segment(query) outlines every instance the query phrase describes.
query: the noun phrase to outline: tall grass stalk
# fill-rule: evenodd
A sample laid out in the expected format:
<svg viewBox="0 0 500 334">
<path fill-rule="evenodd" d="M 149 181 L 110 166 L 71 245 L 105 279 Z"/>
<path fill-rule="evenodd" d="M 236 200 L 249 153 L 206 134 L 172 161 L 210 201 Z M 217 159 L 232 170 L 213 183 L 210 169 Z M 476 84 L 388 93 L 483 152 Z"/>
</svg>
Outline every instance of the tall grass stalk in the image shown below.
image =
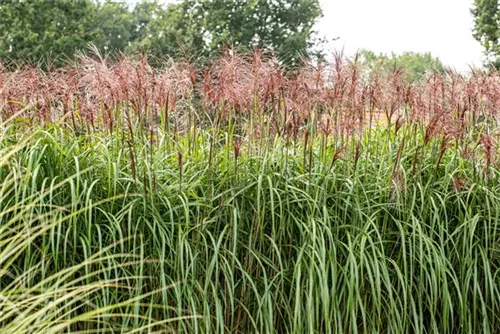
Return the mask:
<svg viewBox="0 0 500 334">
<path fill-rule="evenodd" d="M 496 118 L 498 73 L 474 73 L 469 77 L 430 74 L 421 82 L 407 83 L 399 70 L 385 76 L 365 77 L 358 62 L 347 62 L 339 55 L 331 65 L 307 65 L 288 75 L 271 56 L 226 54 L 201 71 L 187 62 L 170 62 L 162 69 L 152 69 L 144 59 L 123 58 L 114 63 L 102 57 L 83 57 L 75 67 L 48 74 L 33 68 L 0 73 L 0 275 L 0 328 L 7 333 L 368 333 L 496 333 L 500 331 L 500 196 Z"/>
</svg>

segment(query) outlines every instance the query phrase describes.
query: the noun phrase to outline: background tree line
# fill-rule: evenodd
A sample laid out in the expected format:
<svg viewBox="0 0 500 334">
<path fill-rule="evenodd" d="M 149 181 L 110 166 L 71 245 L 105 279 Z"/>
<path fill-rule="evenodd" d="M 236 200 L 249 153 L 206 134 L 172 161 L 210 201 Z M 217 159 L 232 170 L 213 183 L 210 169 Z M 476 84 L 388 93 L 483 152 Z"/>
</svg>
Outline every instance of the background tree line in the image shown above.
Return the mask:
<svg viewBox="0 0 500 334">
<path fill-rule="evenodd" d="M 476 40 L 479 41 L 484 48 L 486 57 L 485 61 L 485 65 L 494 67 L 500 70 L 500 8 L 498 0 L 474 0 L 473 8 L 470 10 L 474 18 L 474 26 L 473 35 Z"/>
<path fill-rule="evenodd" d="M 312 26 L 322 14 L 318 0 L 189 0 L 172 2 L 145 0 L 136 4 L 106 0 L 0 0 L 0 60 L 10 60 L 16 62 L 38 63 L 42 58 L 46 61 L 45 65 L 59 66 L 65 63 L 78 50 L 84 49 L 91 43 L 102 52 L 147 52 L 154 56 L 168 56 L 187 55 L 208 56 L 225 44 L 232 44 L 242 49 L 258 46 L 279 52 L 284 62 L 296 63 L 300 56 L 309 57 L 317 37 Z"/>
<path fill-rule="evenodd" d="M 199 59 L 209 57 L 218 52 L 223 45 L 231 44 L 244 51 L 256 46 L 275 51 L 285 64 L 295 65 L 301 57 L 323 57 L 322 42 L 313 26 L 322 14 L 319 0 L 143 0 L 136 2 L 101 0 L 0 0 L 0 61 L 6 62 L 39 64 L 44 67 L 60 66 L 71 60 L 77 50 L 85 50 L 91 42 L 100 52 L 114 54 L 118 52 L 146 52 L 154 57 L 191 57 Z M 406 68 L 411 81 L 430 69 L 444 71 L 444 66 L 438 59 L 426 54 L 408 52 L 401 55 L 378 55 L 370 51 L 364 51 L 361 57 L 369 69 L 377 68 L 387 71 L 397 66 Z M 476 24 L 474 36 L 483 43 L 492 63 L 500 53 L 499 38 L 499 12 L 498 0 L 475 0 L 473 12 Z"/>
</svg>

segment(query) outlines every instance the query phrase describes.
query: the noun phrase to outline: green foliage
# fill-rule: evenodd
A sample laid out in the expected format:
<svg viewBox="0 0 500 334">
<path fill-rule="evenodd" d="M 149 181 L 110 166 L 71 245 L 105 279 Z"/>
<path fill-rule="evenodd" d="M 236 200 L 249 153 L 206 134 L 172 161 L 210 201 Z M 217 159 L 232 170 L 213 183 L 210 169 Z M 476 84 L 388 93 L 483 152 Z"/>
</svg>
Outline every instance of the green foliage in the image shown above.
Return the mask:
<svg viewBox="0 0 500 334">
<path fill-rule="evenodd" d="M 185 14 L 183 5 L 176 3 L 164 6 L 156 2 L 146 1 L 142 1 L 133 9 L 132 14 L 136 29 L 133 33 L 132 42 L 129 50 L 145 52 L 154 56 L 162 56 L 167 55 L 172 56 L 181 55 L 183 56 L 189 53 L 194 53 L 199 55 L 203 49 L 203 41 L 201 33 L 201 27 L 197 26 L 198 22 L 193 22 L 187 19 Z"/>
<path fill-rule="evenodd" d="M 11 59 L 17 61 L 25 61 L 35 63 L 47 59 L 57 66 L 62 64 L 66 55 L 73 55 L 78 49 L 97 38 L 95 29 L 96 9 L 95 3 L 91 0 L 74 1 L 70 0 L 60 0 L 56 1 L 48 0 L 0 0 L 0 59 Z"/>
<path fill-rule="evenodd" d="M 138 24 L 137 19 L 134 15 L 136 13 L 131 13 L 126 3 L 107 0 L 104 2 L 98 2 L 96 8 L 95 25 L 94 23 L 95 34 L 92 42 L 99 50 L 111 52 L 116 51 L 124 51 L 129 47 L 129 43 L 136 38 L 135 32 Z"/>
<path fill-rule="evenodd" d="M 12 0 L 0 0 L 0 59 L 36 63 L 46 58 L 51 60 L 51 65 L 59 66 L 63 64 L 67 56 L 74 54 L 76 50 L 85 49 L 89 43 L 93 43 L 99 50 L 110 52 L 136 51 L 147 52 L 155 56 L 194 55 L 212 56 L 224 45 L 231 44 L 247 49 L 257 46 L 280 52 L 285 62 L 292 64 L 297 63 L 299 56 L 307 56 L 313 41 L 314 32 L 311 28 L 321 13 L 318 0 L 242 1 L 209 1 L 191 0 L 165 5 L 156 1 L 144 0 L 131 9 L 125 2 L 86 0 L 79 1 L 67 0 Z"/>
<path fill-rule="evenodd" d="M 498 60 L 500 56 L 500 45 L 499 41 L 500 33 L 499 19 L 500 20 L 499 4 L 498 0 L 474 0 L 474 6 L 471 11 L 474 18 L 474 26 L 473 37 L 483 45 L 489 63 L 498 68 L 500 64 Z"/>
<path fill-rule="evenodd" d="M 367 50 L 360 53 L 362 63 L 369 72 L 376 70 L 386 74 L 396 69 L 403 69 L 406 75 L 406 79 L 413 82 L 418 80 L 425 74 L 431 71 L 435 71 L 441 73 L 445 72 L 445 66 L 438 58 L 434 57 L 429 53 L 425 53 L 405 52 L 399 55 L 394 54 L 394 53 L 389 56 L 385 54 L 376 54 L 372 51 Z"/>
<path fill-rule="evenodd" d="M 195 69 L 187 62 L 172 62 L 160 70 L 149 67 L 146 58 L 124 58 L 113 64 L 102 57 L 80 57 L 81 64 L 52 72 L 30 69 L 0 72 L 0 328 L 6 333 L 374 333 L 500 333 L 500 166 L 498 106 L 492 98 L 500 85 L 500 74 L 476 72 L 467 77 L 452 72 L 411 84 L 394 75 L 366 81 L 355 62 L 338 58 L 327 68 L 311 64 L 288 76 L 277 67 L 275 60 L 229 53 L 207 68 Z M 204 85 L 195 85 L 198 74 Z"/>
<path fill-rule="evenodd" d="M 244 153 L 235 159 L 232 132 L 224 128 L 177 136 L 161 131 L 153 138 L 137 119 L 131 128 L 111 134 L 97 133 L 76 136 L 67 126 L 4 126 L 0 130 L 0 311 L 0 326 L 8 333 L 44 333 L 77 332 L 83 333 L 138 332 L 223 333 L 339 333 L 344 332 L 451 333 L 496 333 L 500 328 L 499 306 L 500 266 L 498 239 L 500 231 L 500 174 L 493 168 L 487 182 L 475 170 L 479 167 L 451 151 L 438 158 L 439 140 L 426 143 L 418 128 L 403 128 L 398 132 L 376 129 L 359 140 L 359 150 L 350 149 L 332 165 L 336 149 L 319 140 L 298 143 L 295 149 L 279 138 L 268 145 L 257 140 L 242 144 Z M 217 143 L 212 155 L 210 145 Z M 135 159 L 128 153 L 132 147 Z"/>
<path fill-rule="evenodd" d="M 321 9 L 318 0 L 287 0 L 271 1 L 259 0 L 243 1 L 239 0 L 223 1 L 197 0 L 186 0 L 182 6 L 184 14 L 200 32 L 204 43 L 204 52 L 208 54 L 219 49 L 222 45 L 232 44 L 247 50 L 257 46 L 270 50 L 277 51 L 288 63 L 297 63 L 299 56 L 308 56 L 308 50 L 311 46 L 311 38 L 314 34 L 313 25 L 321 14 Z"/>
</svg>

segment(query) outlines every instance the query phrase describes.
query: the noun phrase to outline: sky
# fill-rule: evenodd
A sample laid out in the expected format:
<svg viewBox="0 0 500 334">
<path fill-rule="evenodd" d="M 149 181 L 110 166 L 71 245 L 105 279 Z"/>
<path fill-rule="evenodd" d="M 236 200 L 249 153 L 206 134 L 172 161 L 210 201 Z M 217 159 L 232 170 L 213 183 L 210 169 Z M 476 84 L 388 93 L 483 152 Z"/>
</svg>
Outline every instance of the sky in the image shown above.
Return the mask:
<svg viewBox="0 0 500 334">
<path fill-rule="evenodd" d="M 330 39 L 339 38 L 329 44 L 328 50 L 343 50 L 346 55 L 352 55 L 357 51 L 363 49 L 371 50 L 377 53 L 401 53 L 405 51 L 422 52 L 429 52 L 440 59 L 443 63 L 460 71 L 466 71 L 472 66 L 481 67 L 483 58 L 483 47 L 472 37 L 473 19 L 470 13 L 474 0 L 320 0 L 324 16 L 319 21 L 316 26 L 320 36 L 324 36 Z M 159 0 L 168 3 L 177 0 Z M 127 0 L 134 4 L 140 0 Z"/>
<path fill-rule="evenodd" d="M 472 36 L 473 21 L 470 11 L 474 0 L 320 0 L 324 16 L 317 24 L 317 28 L 320 34 L 329 38 L 340 38 L 330 44 L 329 49 L 343 50 L 348 56 L 360 49 L 367 49 L 379 53 L 401 53 L 405 51 L 424 52 L 430 52 L 434 56 L 439 57 L 444 64 L 462 71 L 467 69 L 471 66 L 480 66 L 483 58 L 482 47 Z"/>
</svg>

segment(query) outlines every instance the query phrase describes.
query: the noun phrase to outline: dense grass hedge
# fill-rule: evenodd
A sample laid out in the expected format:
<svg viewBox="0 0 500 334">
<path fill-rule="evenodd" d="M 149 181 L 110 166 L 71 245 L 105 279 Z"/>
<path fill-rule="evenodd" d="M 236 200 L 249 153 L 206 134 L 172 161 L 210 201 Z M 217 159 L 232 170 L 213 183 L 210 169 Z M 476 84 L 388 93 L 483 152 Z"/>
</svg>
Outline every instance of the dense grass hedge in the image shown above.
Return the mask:
<svg viewBox="0 0 500 334">
<path fill-rule="evenodd" d="M 428 140 L 418 127 L 404 126 L 397 130 L 380 128 L 350 138 L 342 148 L 323 136 L 293 143 L 282 139 L 235 139 L 230 128 L 186 134 L 159 133 L 152 137 L 136 123 L 131 128 L 137 129 L 133 143 L 126 134 L 93 131 L 78 133 L 62 124 L 33 126 L 11 121 L 0 127 L 0 327 L 7 333 L 111 332 L 256 333 L 348 333 L 357 332 L 458 333 L 498 332 L 500 328 L 500 223 L 499 170 L 493 164 L 486 167 L 485 153 L 476 148 L 475 158 L 466 158 L 456 146 L 443 151 L 443 138 Z"/>
</svg>

